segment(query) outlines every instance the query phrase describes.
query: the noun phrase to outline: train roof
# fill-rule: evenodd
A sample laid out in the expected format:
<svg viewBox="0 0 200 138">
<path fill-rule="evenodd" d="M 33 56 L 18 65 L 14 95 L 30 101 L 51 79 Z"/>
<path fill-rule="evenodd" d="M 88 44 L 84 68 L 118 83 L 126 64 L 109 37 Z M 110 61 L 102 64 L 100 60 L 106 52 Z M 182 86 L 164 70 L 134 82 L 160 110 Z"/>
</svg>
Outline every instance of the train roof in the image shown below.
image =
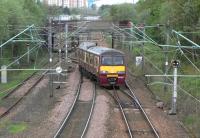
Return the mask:
<svg viewBox="0 0 200 138">
<path fill-rule="evenodd" d="M 90 42 L 84 42 L 80 44 L 79 48 L 83 50 L 87 51 L 91 53 L 93 53 L 97 55 L 107 55 L 111 54 L 120 55 L 124 55 L 124 53 L 118 50 L 104 47 L 98 46 L 96 46 L 96 43 Z"/>
</svg>

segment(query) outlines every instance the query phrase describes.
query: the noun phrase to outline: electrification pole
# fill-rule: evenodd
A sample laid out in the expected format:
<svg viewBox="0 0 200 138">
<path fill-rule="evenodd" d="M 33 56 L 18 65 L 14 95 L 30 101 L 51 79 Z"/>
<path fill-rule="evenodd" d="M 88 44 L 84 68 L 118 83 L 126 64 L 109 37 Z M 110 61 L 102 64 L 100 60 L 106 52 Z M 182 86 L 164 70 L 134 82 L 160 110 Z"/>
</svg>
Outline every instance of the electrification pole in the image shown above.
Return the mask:
<svg viewBox="0 0 200 138">
<path fill-rule="evenodd" d="M 0 48 L 0 54 L 2 55 L 0 57 L 2 58 L 3 57 L 3 50 L 2 47 Z M 0 41 L 0 46 L 2 44 L 2 40 Z M 2 59 L 1 60 L 2 60 Z"/>
<path fill-rule="evenodd" d="M 48 37 L 48 41 L 49 55 L 49 69 L 51 69 L 53 59 L 52 58 L 52 21 L 50 16 L 49 18 L 49 22 Z M 50 93 L 50 97 L 53 97 L 53 75 L 51 71 L 49 71 L 49 85 Z"/>
<path fill-rule="evenodd" d="M 66 62 L 68 62 L 68 49 L 67 40 L 68 26 L 66 22 L 65 27 L 65 54 Z"/>
<path fill-rule="evenodd" d="M 164 61 L 165 59 L 164 63 L 165 61 L 164 70 L 164 74 L 167 75 L 168 71 L 168 63 L 169 65 L 168 60 L 168 50 L 169 48 L 168 47 L 164 47 Z M 168 20 L 166 27 L 166 45 L 169 45 L 170 43 L 170 33 L 169 22 Z M 167 78 L 165 75 L 164 80 L 164 92 L 167 92 Z"/>
<path fill-rule="evenodd" d="M 114 34 L 112 32 L 112 48 L 114 48 Z"/>
<path fill-rule="evenodd" d="M 144 42 L 142 44 L 142 72 L 144 75 Z M 144 23 L 143 32 L 143 41 L 146 41 L 145 40 L 145 30 L 146 32 L 145 28 L 145 24 Z"/>
<path fill-rule="evenodd" d="M 27 62 L 29 65 L 30 59 L 30 45 L 29 44 L 25 45 L 27 46 Z"/>
</svg>

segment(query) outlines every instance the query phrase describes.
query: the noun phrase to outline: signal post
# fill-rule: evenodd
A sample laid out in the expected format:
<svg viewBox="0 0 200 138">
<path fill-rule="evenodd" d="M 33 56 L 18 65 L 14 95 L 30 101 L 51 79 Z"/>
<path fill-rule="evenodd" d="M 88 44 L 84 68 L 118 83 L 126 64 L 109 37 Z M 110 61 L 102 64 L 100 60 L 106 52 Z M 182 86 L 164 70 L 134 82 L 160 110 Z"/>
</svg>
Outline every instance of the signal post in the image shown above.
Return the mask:
<svg viewBox="0 0 200 138">
<path fill-rule="evenodd" d="M 173 60 L 172 63 L 172 65 L 174 69 L 173 73 L 174 77 L 173 88 L 172 99 L 171 106 L 171 110 L 169 112 L 170 115 L 176 115 L 177 103 L 176 104 L 177 100 L 177 76 L 178 68 L 180 65 L 180 61 L 176 60 Z"/>
</svg>

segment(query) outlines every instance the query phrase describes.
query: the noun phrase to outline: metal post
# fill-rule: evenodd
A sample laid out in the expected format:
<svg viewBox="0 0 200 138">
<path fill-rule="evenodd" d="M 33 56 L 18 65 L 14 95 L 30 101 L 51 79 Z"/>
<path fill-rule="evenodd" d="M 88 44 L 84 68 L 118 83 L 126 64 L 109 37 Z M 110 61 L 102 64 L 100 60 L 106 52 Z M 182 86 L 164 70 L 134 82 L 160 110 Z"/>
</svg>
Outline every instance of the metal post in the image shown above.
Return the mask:
<svg viewBox="0 0 200 138">
<path fill-rule="evenodd" d="M 7 69 L 6 71 L 7 67 L 8 66 L 4 65 L 2 66 L 1 67 L 1 71 L 2 69 L 1 74 L 1 83 L 7 83 Z"/>
<path fill-rule="evenodd" d="M 176 115 L 176 109 L 177 103 L 176 105 L 177 99 L 177 71 L 180 64 L 181 63 L 177 60 L 173 60 L 175 61 L 172 61 L 172 64 L 174 68 L 173 74 L 174 76 L 173 90 L 172 99 L 171 110 L 169 112 L 170 115 Z"/>
<path fill-rule="evenodd" d="M 124 40 L 125 42 L 125 35 L 122 35 L 122 49 L 124 49 L 125 45 Z"/>
<path fill-rule="evenodd" d="M 112 48 L 114 48 L 114 36 L 112 32 Z"/>
<path fill-rule="evenodd" d="M 0 50 L 1 55 L 1 59 L 3 57 L 2 46 Z"/>
<path fill-rule="evenodd" d="M 142 72 L 144 75 L 144 42 L 142 44 Z M 145 40 L 145 27 L 144 25 L 143 32 L 143 41 L 146 41 Z"/>
<path fill-rule="evenodd" d="M 169 65 L 168 60 L 168 47 L 164 47 L 164 61 L 165 59 L 164 63 L 165 61 L 164 70 L 164 74 L 167 75 L 168 71 L 168 63 Z M 170 41 L 169 43 L 170 39 L 169 32 L 170 34 L 169 29 L 169 22 L 168 20 L 167 26 L 166 30 L 167 28 L 166 42 L 167 45 L 169 45 Z M 167 78 L 165 75 L 164 80 L 164 89 L 163 87 L 165 93 L 166 91 L 167 93 L 167 84 L 166 86 L 167 82 Z"/>
<path fill-rule="evenodd" d="M 61 57 L 62 59 L 61 55 L 61 51 L 62 53 L 61 49 L 60 47 L 59 52 L 59 67 L 56 68 L 61 68 L 61 64 L 62 60 Z M 58 73 L 58 82 L 60 82 L 60 76 L 62 74 Z M 56 89 L 60 89 L 60 85 L 62 84 L 58 83 L 60 84 L 56 87 Z"/>
<path fill-rule="evenodd" d="M 171 115 L 175 115 L 176 113 L 176 108 L 177 94 L 177 67 L 174 67 L 174 79 L 173 88 L 172 101 L 171 109 L 169 113 Z"/>
<path fill-rule="evenodd" d="M 54 93 L 53 88 L 53 72 L 51 71 L 49 71 L 50 75 L 49 73 L 50 77 L 49 82 L 50 93 L 50 97 L 53 97 L 53 91 Z M 50 58 L 49 62 L 50 60 L 49 67 L 51 70 L 52 68 L 51 66 L 52 62 L 52 58 Z"/>
<path fill-rule="evenodd" d="M 48 41 L 49 55 L 49 69 L 53 68 L 51 67 L 52 65 L 52 59 L 53 61 L 52 56 L 52 28 L 51 23 L 52 23 L 50 18 L 49 17 L 49 22 L 48 37 Z M 53 97 L 53 75 L 51 71 L 49 71 L 49 85 L 50 93 L 50 97 Z"/>
<path fill-rule="evenodd" d="M 68 26 L 69 25 L 65 24 L 65 34 L 66 32 L 65 37 L 65 54 L 66 62 L 68 62 L 68 49 L 67 40 Z"/>
<path fill-rule="evenodd" d="M 28 65 L 30 61 L 30 47 L 28 43 L 27 45 L 27 61 Z"/>
</svg>

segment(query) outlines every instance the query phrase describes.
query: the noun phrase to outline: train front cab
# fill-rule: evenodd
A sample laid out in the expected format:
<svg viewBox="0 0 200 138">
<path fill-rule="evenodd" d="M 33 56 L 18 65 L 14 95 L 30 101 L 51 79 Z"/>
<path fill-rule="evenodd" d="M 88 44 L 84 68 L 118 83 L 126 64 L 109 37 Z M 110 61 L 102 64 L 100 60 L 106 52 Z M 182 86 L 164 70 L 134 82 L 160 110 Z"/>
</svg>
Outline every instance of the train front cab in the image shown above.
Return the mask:
<svg viewBox="0 0 200 138">
<path fill-rule="evenodd" d="M 126 73 L 126 69 L 124 57 L 122 56 L 113 55 L 111 56 L 107 55 L 109 56 L 102 56 L 100 61 L 101 63 L 99 69 L 99 82 L 101 86 L 108 86 L 112 85 L 116 86 L 120 86 L 125 84 Z"/>
</svg>

